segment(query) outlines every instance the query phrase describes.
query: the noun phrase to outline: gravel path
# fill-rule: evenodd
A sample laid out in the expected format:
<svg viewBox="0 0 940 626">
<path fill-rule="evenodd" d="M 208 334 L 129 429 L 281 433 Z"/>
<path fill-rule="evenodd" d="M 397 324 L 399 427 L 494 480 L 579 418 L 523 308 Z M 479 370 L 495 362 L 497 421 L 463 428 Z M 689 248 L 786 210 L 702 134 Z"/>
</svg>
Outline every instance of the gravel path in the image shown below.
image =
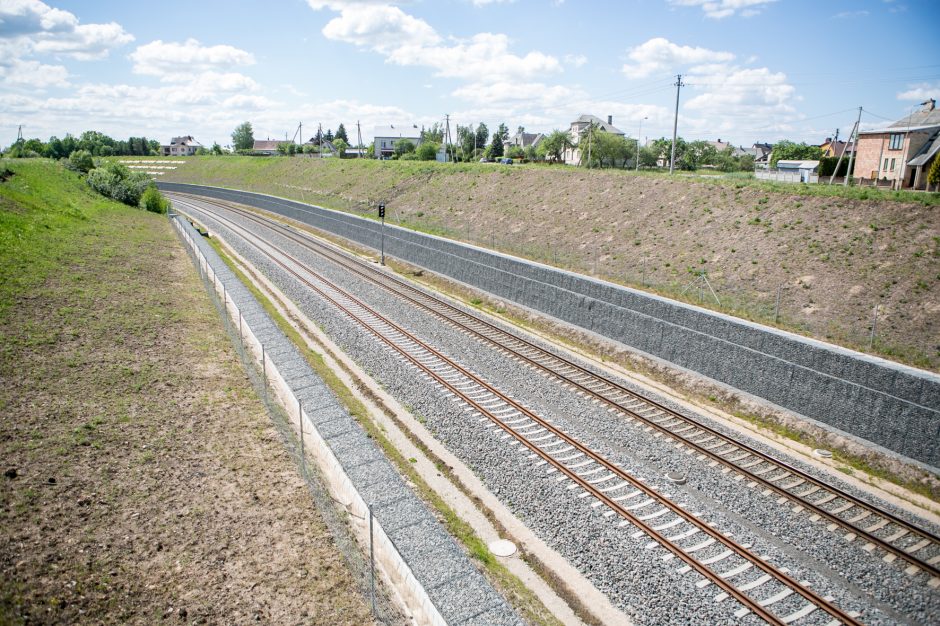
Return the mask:
<svg viewBox="0 0 940 626">
<path fill-rule="evenodd" d="M 831 595 L 842 609 L 861 611 L 865 623 L 931 623 L 940 617 L 940 593 L 927 587 L 924 576 L 909 577 L 898 564 L 887 564 L 818 523 L 810 523 L 805 513 L 794 513 L 789 507 L 683 452 L 665 438 L 657 437 L 530 371 L 486 345 L 480 343 L 284 239 L 272 235 L 272 240 L 442 351 L 586 443 L 659 491 L 672 497 L 739 542 L 751 545 L 778 567 L 787 567 L 795 578 L 808 581 L 820 595 Z M 593 507 L 502 440 L 498 440 L 477 419 L 468 419 L 459 406 L 382 348 L 370 336 L 267 261 L 224 227 L 205 217 L 205 221 L 264 272 L 368 372 L 407 406 L 528 525 L 577 567 L 618 606 L 645 624 L 736 621 L 737 602 L 715 602 L 715 586 L 698 587 L 699 575 L 679 573 L 681 562 L 663 559 L 667 552 L 645 537 L 632 538 L 635 528 L 605 515 L 605 507 Z M 791 597 L 774 606 L 775 614 L 786 615 L 803 604 Z M 663 478 L 669 470 L 688 475 L 688 483 L 678 487 Z M 823 614 L 818 611 L 800 623 L 824 623 Z M 695 417 L 735 436 L 741 436 L 699 415 Z M 795 459 L 785 459 L 814 475 L 819 473 Z M 845 484 L 839 487 L 870 501 L 870 497 Z M 748 443 L 777 457 L 781 454 L 753 441 Z M 745 574 L 733 580 L 740 585 L 757 576 Z M 627 380 L 619 380 L 626 387 L 641 391 Z M 708 557 L 714 546 L 698 554 Z M 670 407 L 669 399 L 655 398 Z"/>
</svg>

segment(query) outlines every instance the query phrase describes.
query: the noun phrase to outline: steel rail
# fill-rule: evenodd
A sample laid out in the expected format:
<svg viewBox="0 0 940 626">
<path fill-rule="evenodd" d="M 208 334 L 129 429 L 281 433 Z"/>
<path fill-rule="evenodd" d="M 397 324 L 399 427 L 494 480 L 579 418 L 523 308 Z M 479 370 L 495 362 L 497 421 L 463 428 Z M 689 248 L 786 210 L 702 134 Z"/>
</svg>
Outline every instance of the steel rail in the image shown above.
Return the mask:
<svg viewBox="0 0 940 626">
<path fill-rule="evenodd" d="M 636 393 L 563 357 L 547 351 L 543 348 L 413 287 L 401 280 L 367 266 L 360 261 L 349 258 L 302 233 L 290 229 L 269 218 L 262 217 L 228 203 L 212 201 L 196 196 L 199 201 L 233 211 L 290 239 L 327 258 L 386 290 L 506 351 L 578 390 L 688 446 L 696 452 L 738 472 L 748 479 L 781 496 L 906 562 L 923 570 L 930 576 L 940 579 L 940 560 L 933 563 L 891 543 L 839 516 L 718 454 L 712 450 L 730 445 L 765 463 L 773 465 L 810 485 L 826 491 L 875 516 L 880 517 L 914 535 L 940 546 L 940 538 L 930 532 L 862 500 L 803 471 L 697 421 Z M 624 394 L 724 442 L 723 446 L 704 447 L 690 440 L 696 433 L 685 436 L 674 431 L 607 396 L 604 391 L 610 394 Z M 575 373 L 564 374 L 476 329 L 446 316 L 433 307 L 441 307 L 486 329 L 560 364 L 560 368 L 574 369 Z M 609 390 L 592 389 L 585 381 L 574 381 L 571 376 L 586 375 Z M 387 282 L 435 303 L 431 306 L 389 287 Z M 362 265 L 364 271 L 351 265 Z"/>
<path fill-rule="evenodd" d="M 490 385 L 340 287 L 306 266 L 297 258 L 244 228 L 225 219 L 240 233 L 243 239 L 279 266 L 340 310 L 451 393 L 473 408 L 622 517 L 654 539 L 749 610 L 771 624 L 786 624 L 783 620 L 709 568 L 677 544 L 670 540 L 556 459 L 507 425 L 489 410 L 377 329 L 348 307 L 290 266 L 250 239 L 256 239 L 391 329 L 444 363 L 449 367 L 516 410 L 596 463 L 643 492 L 676 515 L 726 547 L 817 607 L 845 624 L 860 625 L 858 620 L 749 550 L 697 518 L 630 475 L 614 464 Z M 194 205 L 189 205 L 197 210 L 206 211 Z"/>
</svg>

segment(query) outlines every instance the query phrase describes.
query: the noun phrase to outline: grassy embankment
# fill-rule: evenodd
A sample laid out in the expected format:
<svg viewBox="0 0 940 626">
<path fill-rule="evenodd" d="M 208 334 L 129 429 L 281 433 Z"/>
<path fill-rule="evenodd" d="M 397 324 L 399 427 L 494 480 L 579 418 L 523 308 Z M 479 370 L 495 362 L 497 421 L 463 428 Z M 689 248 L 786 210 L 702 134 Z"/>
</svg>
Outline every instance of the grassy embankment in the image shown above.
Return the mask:
<svg viewBox="0 0 940 626">
<path fill-rule="evenodd" d="M 43 623 L 268 622 L 369 623 L 369 609 L 279 437 L 243 372 L 217 314 L 166 218 L 109 201 L 92 192 L 78 176 L 47 160 L 0 161 L 0 171 L 12 170 L 0 184 L 0 410 L 0 458 L 4 459 L 0 493 L 0 624 Z"/>
<path fill-rule="evenodd" d="M 940 195 L 824 186 L 790 185 L 732 178 L 695 177 L 562 167 L 388 162 L 301 158 L 203 157 L 185 159 L 160 179 L 250 189 L 371 216 L 370 203 L 386 200 L 390 222 L 425 232 L 456 238 L 703 306 L 935 371 L 940 364 Z M 704 272 L 718 296 L 717 302 L 695 275 Z M 870 348 L 871 328 L 877 306 L 876 333 Z"/>
</svg>

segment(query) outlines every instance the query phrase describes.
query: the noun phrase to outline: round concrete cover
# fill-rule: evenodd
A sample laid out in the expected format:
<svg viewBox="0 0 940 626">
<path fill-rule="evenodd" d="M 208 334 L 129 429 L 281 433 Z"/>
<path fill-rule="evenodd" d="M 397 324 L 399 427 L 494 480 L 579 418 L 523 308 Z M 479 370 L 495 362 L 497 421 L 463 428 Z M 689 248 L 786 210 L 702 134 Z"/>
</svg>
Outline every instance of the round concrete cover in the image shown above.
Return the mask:
<svg viewBox="0 0 940 626">
<path fill-rule="evenodd" d="M 822 449 L 815 449 L 814 451 L 815 455 L 816 455 L 822 458 L 830 458 L 832 457 L 832 453 L 828 450 Z"/>
<path fill-rule="evenodd" d="M 496 557 L 507 557 L 511 556 L 516 552 L 516 548 L 515 544 L 507 540 L 500 539 L 492 542 L 489 545 L 489 549 Z"/>
</svg>

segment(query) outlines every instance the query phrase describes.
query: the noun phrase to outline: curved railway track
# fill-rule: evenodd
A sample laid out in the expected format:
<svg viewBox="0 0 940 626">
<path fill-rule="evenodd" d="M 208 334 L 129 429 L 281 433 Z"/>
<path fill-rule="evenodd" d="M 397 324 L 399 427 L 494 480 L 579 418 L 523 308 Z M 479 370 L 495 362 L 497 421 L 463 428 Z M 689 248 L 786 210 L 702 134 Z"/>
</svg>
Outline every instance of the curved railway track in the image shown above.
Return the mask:
<svg viewBox="0 0 940 626">
<path fill-rule="evenodd" d="M 722 590 L 716 599 L 732 598 L 742 605 L 735 615 L 741 619 L 752 612 L 770 624 L 789 624 L 808 619 L 818 623 L 819 611 L 832 618 L 827 624 L 860 624 L 857 614 L 846 612 L 789 574 L 689 512 L 512 398 L 398 325 L 283 250 L 232 221 L 213 212 L 212 217 L 220 221 L 267 258 L 315 292 L 386 346 L 399 360 L 416 369 L 464 405 L 500 439 L 512 439 L 509 445 L 526 449 L 534 467 L 556 475 L 559 488 L 581 489 L 577 496 L 594 506 L 607 506 L 605 516 L 620 515 L 620 526 L 634 525 L 634 539 L 647 535 L 655 541 L 646 547 L 662 546 L 668 551 L 663 560 L 677 557 L 686 563 L 679 572 L 697 571 L 704 579 L 695 584 L 700 588 L 713 584 Z M 203 213 L 206 208 L 176 200 Z M 775 605 L 789 608 L 782 614 L 775 613 Z"/>
<path fill-rule="evenodd" d="M 940 585 L 940 538 L 926 530 L 860 499 L 789 464 L 622 386 L 616 382 L 454 306 L 334 247 L 276 221 L 227 203 L 187 194 L 175 194 L 227 210 L 279 234 L 484 342 L 538 371 L 548 374 L 579 394 L 602 403 L 626 419 L 637 421 L 650 431 L 671 437 L 682 448 L 712 466 L 721 465 L 734 472 L 752 488 L 762 488 L 766 495 L 776 494 L 781 504 L 788 501 L 794 512 L 807 514 L 811 521 L 826 523 L 830 531 L 842 528 L 846 540 L 855 542 L 863 551 L 875 553 L 887 562 L 907 563 L 907 574 L 914 575 L 924 571 L 927 584 L 934 589 Z"/>
</svg>

